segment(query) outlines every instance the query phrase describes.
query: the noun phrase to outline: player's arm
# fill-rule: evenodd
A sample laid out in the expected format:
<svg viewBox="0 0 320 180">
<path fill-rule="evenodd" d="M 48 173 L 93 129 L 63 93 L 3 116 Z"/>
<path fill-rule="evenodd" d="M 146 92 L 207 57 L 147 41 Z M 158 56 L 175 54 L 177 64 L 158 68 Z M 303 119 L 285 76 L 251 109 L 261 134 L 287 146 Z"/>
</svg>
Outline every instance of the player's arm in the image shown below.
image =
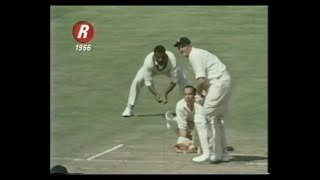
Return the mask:
<svg viewBox="0 0 320 180">
<path fill-rule="evenodd" d="M 168 98 L 167 97 L 169 93 L 173 90 L 176 85 L 176 83 L 172 82 L 170 82 L 170 83 L 166 90 L 165 90 L 163 99 L 163 103 L 166 104 L 168 100 L 167 101 Z"/>
<path fill-rule="evenodd" d="M 203 57 L 197 57 L 197 59 L 193 59 L 190 61 L 195 75 L 195 77 L 198 81 L 197 89 L 197 93 L 203 97 L 204 96 L 205 96 L 209 86 L 208 85 L 208 81 L 206 77 L 205 68 L 205 62 Z"/>
<path fill-rule="evenodd" d="M 209 85 L 208 82 L 207 78 L 203 77 L 200 77 L 196 80 L 198 80 L 197 91 L 197 93 L 203 97 L 205 97 L 208 90 Z"/>
<path fill-rule="evenodd" d="M 149 62 L 146 58 L 144 65 L 143 64 L 144 74 L 144 81 L 146 86 L 150 92 L 154 95 L 157 102 L 161 103 L 162 101 L 161 95 L 157 93 L 156 89 L 153 84 L 152 81 L 152 72 L 153 64 L 149 63 Z"/>
<path fill-rule="evenodd" d="M 179 136 L 176 144 L 175 147 L 176 152 L 188 152 L 189 148 L 192 147 L 192 141 L 188 136 L 188 131 L 187 133 L 188 128 L 187 123 L 187 113 L 182 104 L 178 102 L 176 108 L 176 112 L 177 116 L 176 117 L 178 125 L 179 131 Z"/>
<path fill-rule="evenodd" d="M 187 129 L 179 129 L 179 136 L 182 137 L 187 137 Z"/>
<path fill-rule="evenodd" d="M 176 115 L 179 131 L 179 137 L 183 137 L 187 138 L 188 134 L 187 131 L 188 133 L 187 128 L 188 130 L 187 121 L 187 115 L 185 111 L 182 107 L 178 107 L 178 105 L 177 105 L 176 109 L 176 113 L 177 117 Z"/>
<path fill-rule="evenodd" d="M 157 102 L 161 103 L 163 101 L 160 94 L 158 94 L 153 84 L 149 85 L 151 86 L 147 86 L 147 87 L 151 93 L 155 96 Z"/>
<path fill-rule="evenodd" d="M 171 63 L 172 68 L 170 69 L 170 73 L 171 81 L 168 86 L 164 93 L 164 96 L 163 100 L 164 104 L 167 103 L 168 95 L 175 87 L 178 80 L 177 75 L 178 74 L 178 70 L 176 62 L 176 58 L 175 58 L 174 54 L 170 53 L 168 53 L 168 63 Z"/>
</svg>

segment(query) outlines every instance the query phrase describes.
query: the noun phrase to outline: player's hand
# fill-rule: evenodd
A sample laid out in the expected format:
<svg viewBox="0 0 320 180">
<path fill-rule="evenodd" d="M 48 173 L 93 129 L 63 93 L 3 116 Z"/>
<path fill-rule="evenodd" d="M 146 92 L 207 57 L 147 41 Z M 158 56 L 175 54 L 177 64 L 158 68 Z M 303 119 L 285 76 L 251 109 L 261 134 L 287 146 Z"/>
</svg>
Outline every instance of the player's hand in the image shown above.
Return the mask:
<svg viewBox="0 0 320 180">
<path fill-rule="evenodd" d="M 183 137 L 179 137 L 177 142 L 174 146 L 175 151 L 179 153 L 193 153 L 197 152 L 196 149 L 193 144 L 192 140 L 188 138 Z"/>
<path fill-rule="evenodd" d="M 204 90 L 202 90 L 201 95 L 204 99 L 207 95 L 207 92 Z"/>
<path fill-rule="evenodd" d="M 155 97 L 157 102 L 159 103 L 163 102 L 162 98 L 160 94 L 156 94 Z"/>
<path fill-rule="evenodd" d="M 174 145 L 174 150 L 178 153 L 197 153 L 197 148 L 194 147 L 194 145 L 190 145 L 182 144 L 183 143 Z"/>
<path fill-rule="evenodd" d="M 162 97 L 163 101 L 162 103 L 165 104 L 168 102 L 167 97 L 167 95 L 166 94 L 163 98 Z"/>
</svg>

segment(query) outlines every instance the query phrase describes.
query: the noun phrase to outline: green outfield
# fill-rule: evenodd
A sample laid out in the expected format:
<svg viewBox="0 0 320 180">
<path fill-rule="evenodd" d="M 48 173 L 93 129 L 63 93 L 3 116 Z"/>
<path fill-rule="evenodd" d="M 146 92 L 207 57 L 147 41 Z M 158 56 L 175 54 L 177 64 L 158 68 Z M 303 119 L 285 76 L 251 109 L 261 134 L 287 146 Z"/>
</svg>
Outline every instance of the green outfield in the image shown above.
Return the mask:
<svg viewBox="0 0 320 180">
<path fill-rule="evenodd" d="M 65 165 L 70 172 L 90 174 L 201 174 L 246 174 L 268 173 L 268 45 L 268 6 L 262 6 L 118 6 L 51 6 L 51 15 L 51 140 L 50 167 L 57 164 Z M 174 110 L 176 102 L 181 99 L 176 87 L 169 96 L 169 101 L 167 105 L 158 104 L 146 88 L 142 89 L 135 111 L 136 116 L 129 118 L 123 118 L 121 114 L 126 105 L 131 82 L 143 62 L 144 58 L 156 45 L 161 44 L 176 55 L 178 63 L 188 76 L 192 83 L 196 83 L 191 68 L 186 59 L 182 58 L 177 49 L 172 46 L 180 36 L 186 36 L 190 38 L 194 46 L 207 49 L 216 54 L 227 67 L 232 78 L 233 90 L 230 102 L 229 118 L 225 120 L 229 145 L 236 149 L 230 154 L 234 156 L 231 162 L 214 165 L 206 163 L 200 164 L 192 162 L 191 158 L 198 154 L 183 154 L 175 153 L 172 148 L 177 139 L 175 135 L 166 129 L 165 120 L 161 115 L 168 110 Z M 75 47 L 78 43 L 72 38 L 72 29 L 75 23 L 82 20 L 90 22 L 95 28 L 95 37 L 89 44 L 93 45 L 91 51 L 85 52 L 77 52 Z M 155 78 L 156 89 L 165 89 L 169 80 L 165 77 L 160 76 Z M 106 151 L 118 146 L 111 152 Z"/>
</svg>

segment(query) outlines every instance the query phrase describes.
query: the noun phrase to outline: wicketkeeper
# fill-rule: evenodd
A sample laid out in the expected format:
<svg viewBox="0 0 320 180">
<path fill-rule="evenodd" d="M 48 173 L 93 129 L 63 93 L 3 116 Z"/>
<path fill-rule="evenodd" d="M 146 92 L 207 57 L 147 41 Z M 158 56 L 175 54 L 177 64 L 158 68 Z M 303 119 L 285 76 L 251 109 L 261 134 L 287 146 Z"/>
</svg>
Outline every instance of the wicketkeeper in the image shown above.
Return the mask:
<svg viewBox="0 0 320 180">
<path fill-rule="evenodd" d="M 178 139 L 174 147 L 176 152 L 191 153 L 197 153 L 201 154 L 201 146 L 198 134 L 197 124 L 200 122 L 205 122 L 205 116 L 203 108 L 201 104 L 199 103 L 201 98 L 196 95 L 197 91 L 195 87 L 189 85 L 184 88 L 184 98 L 179 101 L 176 105 L 176 113 L 169 112 L 171 111 L 166 112 L 165 117 L 167 121 L 167 128 L 172 130 L 178 135 Z M 206 129 L 202 129 L 199 131 L 206 131 Z M 207 142 L 207 139 L 202 140 Z"/>
</svg>

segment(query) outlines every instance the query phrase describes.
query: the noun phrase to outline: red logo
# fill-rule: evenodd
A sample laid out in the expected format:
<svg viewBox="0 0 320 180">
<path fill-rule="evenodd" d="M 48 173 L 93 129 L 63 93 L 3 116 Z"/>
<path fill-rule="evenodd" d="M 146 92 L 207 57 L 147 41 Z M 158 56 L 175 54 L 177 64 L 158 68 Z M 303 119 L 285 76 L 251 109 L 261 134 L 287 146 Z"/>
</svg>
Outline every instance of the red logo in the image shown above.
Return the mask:
<svg viewBox="0 0 320 180">
<path fill-rule="evenodd" d="M 81 43 L 87 43 L 93 39 L 94 35 L 94 27 L 89 22 L 85 21 L 81 21 L 77 23 L 76 23 L 73 28 L 73 36 L 75 40 Z"/>
</svg>

